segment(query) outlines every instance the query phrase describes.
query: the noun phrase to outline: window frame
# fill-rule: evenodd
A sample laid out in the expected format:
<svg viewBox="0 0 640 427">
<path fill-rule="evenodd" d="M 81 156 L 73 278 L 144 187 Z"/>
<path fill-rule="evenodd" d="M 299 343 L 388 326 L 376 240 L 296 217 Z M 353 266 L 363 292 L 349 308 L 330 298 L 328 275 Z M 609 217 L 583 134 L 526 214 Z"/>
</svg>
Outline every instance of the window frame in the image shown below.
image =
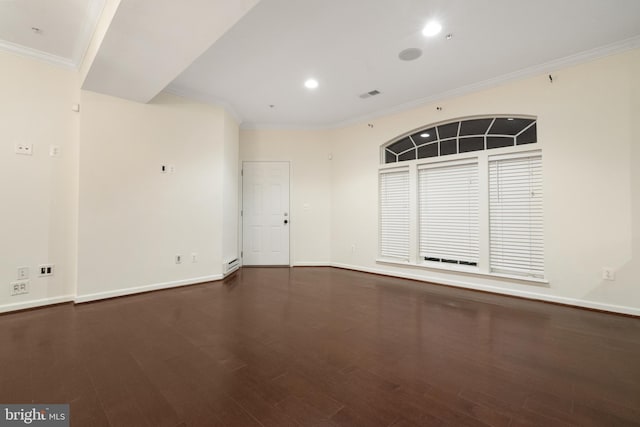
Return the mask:
<svg viewBox="0 0 640 427">
<path fill-rule="evenodd" d="M 533 115 L 519 114 L 510 115 L 506 114 L 496 114 L 492 115 L 478 115 L 454 118 L 434 123 L 427 126 L 421 126 L 404 133 L 380 146 L 380 165 L 394 165 L 398 166 L 415 160 L 442 159 L 447 159 L 463 154 L 475 153 L 489 151 L 493 152 L 504 148 L 509 149 L 515 149 L 521 147 L 528 147 L 525 149 L 531 149 L 532 144 L 536 144 L 533 146 L 540 146 L 540 142 L 536 139 L 535 143 L 529 143 L 517 144 L 517 137 L 523 134 L 534 126 L 537 130 L 538 117 Z M 495 121 L 499 119 L 530 120 L 533 122 L 526 126 L 519 132 L 512 135 L 506 134 L 490 133 Z M 470 134 L 460 135 L 463 122 L 474 121 L 483 119 L 491 119 L 492 121 L 484 134 Z M 479 136 L 484 136 L 484 148 L 480 150 L 460 152 L 460 139 L 474 138 Z M 514 145 L 492 148 L 488 147 L 489 139 L 495 137 L 509 137 L 514 139 Z M 429 141 L 423 144 L 417 143 L 411 137 L 421 132 L 425 132 L 432 129 L 435 134 L 435 140 Z M 459 124 L 456 136 L 448 136 L 441 139 L 439 134 L 438 128 L 455 123 Z M 432 157 L 418 158 L 419 148 L 435 144 L 438 154 Z M 409 139 L 413 146 L 400 153 L 394 152 L 388 149 L 399 141 Z M 456 154 L 441 154 L 441 142 L 454 141 L 456 146 Z M 405 154 L 411 150 L 415 150 L 416 158 L 411 160 L 398 160 L 398 156 Z M 396 157 L 396 161 L 387 163 L 386 160 L 387 152 Z"/>
<path fill-rule="evenodd" d="M 378 169 L 378 175 L 389 170 L 403 168 L 409 168 L 410 202 L 409 206 L 410 220 L 410 236 L 409 261 L 400 261 L 380 256 L 380 247 L 378 247 L 376 262 L 382 264 L 396 265 L 433 271 L 439 271 L 459 273 L 503 279 L 507 279 L 525 284 L 544 286 L 549 284 L 546 275 L 546 252 L 543 253 L 545 272 L 541 278 L 491 272 L 489 255 L 490 251 L 489 208 L 489 160 L 497 158 L 506 159 L 513 157 L 541 156 L 544 170 L 543 144 L 538 143 L 496 148 L 488 150 L 460 153 L 441 157 L 435 157 L 411 160 L 394 163 L 384 163 L 384 148 L 387 144 L 382 146 L 381 162 Z M 418 202 L 418 169 L 439 164 L 444 165 L 476 161 L 478 165 L 478 178 L 479 190 L 478 194 L 479 224 L 479 258 L 477 266 L 450 264 L 422 260 L 419 255 Z M 546 193 L 543 189 L 543 210 L 545 205 Z M 378 233 L 380 233 L 380 224 L 378 224 Z M 546 225 L 543 221 L 543 231 Z"/>
</svg>

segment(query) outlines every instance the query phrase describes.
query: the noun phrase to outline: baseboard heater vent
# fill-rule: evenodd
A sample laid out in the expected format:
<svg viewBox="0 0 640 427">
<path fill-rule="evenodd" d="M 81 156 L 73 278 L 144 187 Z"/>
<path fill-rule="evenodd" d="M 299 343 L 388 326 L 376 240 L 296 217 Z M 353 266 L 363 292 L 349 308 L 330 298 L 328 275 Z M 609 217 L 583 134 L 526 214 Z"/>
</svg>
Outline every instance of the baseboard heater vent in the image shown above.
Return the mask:
<svg viewBox="0 0 640 427">
<path fill-rule="evenodd" d="M 223 263 L 223 273 L 225 276 L 235 271 L 239 268 L 240 264 L 239 259 L 237 258 L 233 260 L 228 262 Z"/>
</svg>

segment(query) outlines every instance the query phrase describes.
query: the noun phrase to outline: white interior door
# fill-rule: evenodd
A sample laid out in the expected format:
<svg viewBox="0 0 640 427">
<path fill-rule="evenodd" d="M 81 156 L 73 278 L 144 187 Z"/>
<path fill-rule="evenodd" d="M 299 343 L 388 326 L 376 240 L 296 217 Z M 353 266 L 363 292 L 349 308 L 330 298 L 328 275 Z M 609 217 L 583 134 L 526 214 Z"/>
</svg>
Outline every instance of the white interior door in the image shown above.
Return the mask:
<svg viewBox="0 0 640 427">
<path fill-rule="evenodd" d="M 243 265 L 289 265 L 289 162 L 243 162 L 243 169 Z"/>
</svg>

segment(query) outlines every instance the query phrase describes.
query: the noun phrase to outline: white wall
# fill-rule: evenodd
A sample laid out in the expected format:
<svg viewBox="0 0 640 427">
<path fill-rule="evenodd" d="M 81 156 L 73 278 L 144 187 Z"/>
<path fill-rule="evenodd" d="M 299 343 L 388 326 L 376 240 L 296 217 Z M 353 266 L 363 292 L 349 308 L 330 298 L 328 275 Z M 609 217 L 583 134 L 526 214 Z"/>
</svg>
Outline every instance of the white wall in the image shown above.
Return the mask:
<svg viewBox="0 0 640 427">
<path fill-rule="evenodd" d="M 224 151 L 229 148 L 228 156 L 233 157 L 233 129 L 225 136 L 225 115 L 222 109 L 192 102 L 173 95 L 161 94 L 149 104 L 141 104 L 82 90 L 80 168 L 78 301 L 82 301 L 220 278 L 222 269 L 222 223 Z M 162 164 L 175 166 L 175 172 L 161 174 Z M 183 264 L 175 264 L 175 254 L 182 254 Z M 198 253 L 198 262 L 192 262 L 191 253 Z"/>
<path fill-rule="evenodd" d="M 75 280 L 77 177 L 78 114 L 71 111 L 72 104 L 77 103 L 79 95 L 77 73 L 40 62 L 0 52 L 0 148 L 0 192 L 2 203 L 0 217 L 0 312 L 71 300 L 73 296 Z M 17 280 L 17 267 L 30 267 L 30 293 L 24 295 L 10 297 L 10 282 Z M 38 265 L 47 263 L 55 264 L 55 276 L 41 278 L 36 274 Z M 33 156 L 15 155 L 14 146 L 18 143 L 33 144 Z M 49 148 L 52 144 L 60 148 L 60 157 L 49 157 Z"/>
<path fill-rule="evenodd" d="M 330 261 L 331 169 L 329 132 L 282 130 L 241 130 L 240 135 L 240 161 L 290 161 L 290 180 L 291 184 L 290 201 L 290 221 L 291 259 L 293 265 L 329 265 Z"/>
<path fill-rule="evenodd" d="M 2 139 L 0 192 L 3 202 L 0 219 L 3 225 L 0 243 L 0 312 L 72 300 L 83 301 L 221 278 L 223 257 L 235 258 L 237 253 L 238 157 L 238 124 L 223 109 L 193 102 L 163 93 L 147 105 L 79 90 L 81 73 L 0 52 L 0 66 L 3 78 L 0 82 L 0 135 Z M 30 294 L 9 297 L 10 283 L 17 280 L 17 267 L 30 267 Z M 16 143 L 34 144 L 34 156 L 23 156 L 13 153 Z M 36 270 L 39 264 L 55 264 L 55 275 L 45 278 L 37 277 Z M 175 172 L 162 174 L 159 169 L 162 164 L 175 166 Z M 58 157 L 49 157 L 49 148 L 53 145 L 61 149 Z M 183 264 L 175 264 L 175 254 L 183 255 Z M 80 103 L 81 113 L 72 112 L 72 105 Z M 192 253 L 197 253 L 197 262 L 192 262 Z"/>
<path fill-rule="evenodd" d="M 446 283 L 630 313 L 640 314 L 640 291 L 638 245 L 640 187 L 638 177 L 638 134 L 634 131 L 640 119 L 638 104 L 638 86 L 640 79 L 640 49 L 555 72 L 553 85 L 549 83 L 546 75 L 516 82 L 371 121 L 373 128 L 364 123 L 341 129 L 333 137 L 332 238 L 332 262 L 337 265 Z M 407 131 L 439 121 L 478 114 L 528 114 L 538 116 L 538 145 L 543 148 L 545 207 L 545 253 L 548 287 L 500 279 L 450 273 L 421 268 L 396 267 L 376 262 L 378 241 L 377 196 L 380 145 Z M 612 283 L 601 278 L 602 266 L 617 269 L 617 280 Z"/>
</svg>

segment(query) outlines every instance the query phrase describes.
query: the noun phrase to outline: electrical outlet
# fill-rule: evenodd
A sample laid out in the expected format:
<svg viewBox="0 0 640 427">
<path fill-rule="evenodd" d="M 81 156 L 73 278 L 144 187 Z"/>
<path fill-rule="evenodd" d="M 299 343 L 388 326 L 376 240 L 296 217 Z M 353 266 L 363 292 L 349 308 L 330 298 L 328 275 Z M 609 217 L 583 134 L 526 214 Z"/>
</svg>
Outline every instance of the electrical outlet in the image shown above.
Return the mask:
<svg viewBox="0 0 640 427">
<path fill-rule="evenodd" d="M 42 277 L 47 276 L 52 276 L 54 273 L 54 265 L 52 264 L 43 264 L 45 265 L 40 265 L 38 269 L 39 275 L 40 276 Z"/>
<path fill-rule="evenodd" d="M 175 165 L 168 165 L 167 169 L 168 171 L 168 173 L 175 173 Z"/>
<path fill-rule="evenodd" d="M 13 296 L 25 294 L 29 294 L 29 281 L 27 280 L 21 280 L 23 281 L 18 281 L 10 283 L 10 295 Z"/>
<path fill-rule="evenodd" d="M 49 155 L 52 157 L 58 157 L 60 154 L 60 147 L 56 145 L 51 145 L 49 151 Z"/>
<path fill-rule="evenodd" d="M 15 152 L 16 154 L 27 155 L 32 155 L 33 151 L 33 145 L 31 144 L 16 144 L 15 147 Z"/>
<path fill-rule="evenodd" d="M 168 169 L 166 165 L 161 165 L 161 173 L 167 173 L 167 169 Z"/>
<path fill-rule="evenodd" d="M 17 279 L 20 280 L 24 280 L 29 278 L 29 267 L 19 267 L 17 270 Z"/>
<path fill-rule="evenodd" d="M 192 253 L 191 255 L 192 263 L 197 263 L 198 261 L 198 254 L 196 253 Z"/>
<path fill-rule="evenodd" d="M 178 254 L 178 255 L 175 256 L 175 263 L 177 264 L 181 264 L 182 262 L 182 256 Z"/>
<path fill-rule="evenodd" d="M 602 272 L 602 278 L 605 280 L 614 281 L 615 279 L 615 270 L 611 268 L 603 267 Z"/>
</svg>

